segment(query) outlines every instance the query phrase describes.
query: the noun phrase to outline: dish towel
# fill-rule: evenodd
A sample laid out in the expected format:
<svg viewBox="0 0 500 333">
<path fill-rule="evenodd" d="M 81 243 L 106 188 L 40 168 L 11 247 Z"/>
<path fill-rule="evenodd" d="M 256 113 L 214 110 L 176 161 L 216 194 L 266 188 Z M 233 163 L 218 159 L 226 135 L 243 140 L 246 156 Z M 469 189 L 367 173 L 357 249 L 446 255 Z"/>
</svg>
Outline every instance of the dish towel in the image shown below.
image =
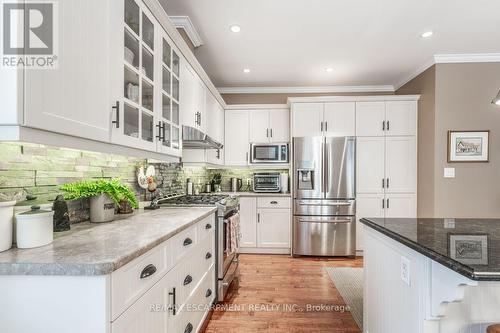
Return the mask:
<svg viewBox="0 0 500 333">
<path fill-rule="evenodd" d="M 229 237 L 227 249 L 228 249 L 229 253 L 233 253 L 236 252 L 239 246 L 240 232 L 240 217 L 239 213 L 237 213 L 230 217 L 227 225 L 229 230 L 227 234 Z"/>
</svg>

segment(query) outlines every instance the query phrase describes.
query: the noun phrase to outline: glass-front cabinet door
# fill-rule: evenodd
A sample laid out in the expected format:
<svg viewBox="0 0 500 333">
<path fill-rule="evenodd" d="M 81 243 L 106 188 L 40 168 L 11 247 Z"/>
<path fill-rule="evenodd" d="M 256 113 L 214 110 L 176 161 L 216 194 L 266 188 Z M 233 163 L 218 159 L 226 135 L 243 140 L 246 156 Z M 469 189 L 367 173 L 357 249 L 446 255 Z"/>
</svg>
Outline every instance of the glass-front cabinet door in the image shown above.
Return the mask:
<svg viewBox="0 0 500 333">
<path fill-rule="evenodd" d="M 161 83 L 158 90 L 161 97 L 161 106 L 160 119 L 157 124 L 160 134 L 158 143 L 159 151 L 175 155 L 180 154 L 180 138 L 181 132 L 179 110 L 179 66 L 180 58 L 177 52 L 172 46 L 173 44 L 166 33 L 162 30 L 159 41 L 161 49 L 160 63 L 161 71 Z"/>
<path fill-rule="evenodd" d="M 123 0 L 123 5 L 120 9 L 123 14 L 122 31 L 123 41 L 121 54 L 111 61 L 111 65 L 123 55 L 120 73 L 116 70 L 116 75 L 120 75 L 122 80 L 116 80 L 122 84 L 120 96 L 113 108 L 112 120 L 113 126 L 112 142 L 131 147 L 164 153 L 181 157 L 179 110 L 179 68 L 180 58 L 178 52 L 172 48 L 173 44 L 163 28 L 144 4 L 138 0 Z"/>
</svg>

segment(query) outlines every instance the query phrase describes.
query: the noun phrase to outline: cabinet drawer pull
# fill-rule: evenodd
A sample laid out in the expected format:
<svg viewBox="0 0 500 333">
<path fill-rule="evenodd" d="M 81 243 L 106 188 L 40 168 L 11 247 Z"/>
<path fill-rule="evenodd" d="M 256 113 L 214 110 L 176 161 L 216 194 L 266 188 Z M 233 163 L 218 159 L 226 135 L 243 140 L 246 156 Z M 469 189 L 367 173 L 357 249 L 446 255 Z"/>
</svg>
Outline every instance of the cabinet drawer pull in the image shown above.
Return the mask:
<svg viewBox="0 0 500 333">
<path fill-rule="evenodd" d="M 176 313 L 176 288 L 173 288 L 172 292 L 169 292 L 169 295 L 173 296 L 173 300 L 172 298 L 173 303 L 171 308 L 172 312 L 172 313 L 175 317 Z"/>
<path fill-rule="evenodd" d="M 185 286 L 190 284 L 193 280 L 192 276 L 189 275 L 188 274 L 184 280 L 183 285 Z"/>
<path fill-rule="evenodd" d="M 115 120 L 112 121 L 112 124 L 115 124 L 117 129 L 120 127 L 120 105 L 119 101 L 116 101 L 116 105 L 111 108 L 114 109 L 116 113 L 116 117 Z"/>
<path fill-rule="evenodd" d="M 140 277 L 142 279 L 146 278 L 154 274 L 157 270 L 157 268 L 152 264 L 148 264 L 142 271 Z"/>
<path fill-rule="evenodd" d="M 204 296 L 209 297 L 212 295 L 212 290 L 210 289 L 209 288 L 206 292 L 206 295 Z"/>
<path fill-rule="evenodd" d="M 276 201 L 272 201 L 269 203 L 274 205 L 279 203 Z"/>
<path fill-rule="evenodd" d="M 184 331 L 184 333 L 191 333 L 193 330 L 193 325 L 190 323 L 188 323 Z"/>
<path fill-rule="evenodd" d="M 211 258 L 212 258 L 212 254 L 209 252 L 207 252 L 205 257 L 207 260 Z"/>
<path fill-rule="evenodd" d="M 208 230 L 212 228 L 212 226 L 209 222 L 207 225 L 206 223 L 205 229 Z"/>
<path fill-rule="evenodd" d="M 192 244 L 193 243 L 192 239 L 188 238 L 186 238 L 183 243 L 183 246 L 187 246 Z"/>
</svg>

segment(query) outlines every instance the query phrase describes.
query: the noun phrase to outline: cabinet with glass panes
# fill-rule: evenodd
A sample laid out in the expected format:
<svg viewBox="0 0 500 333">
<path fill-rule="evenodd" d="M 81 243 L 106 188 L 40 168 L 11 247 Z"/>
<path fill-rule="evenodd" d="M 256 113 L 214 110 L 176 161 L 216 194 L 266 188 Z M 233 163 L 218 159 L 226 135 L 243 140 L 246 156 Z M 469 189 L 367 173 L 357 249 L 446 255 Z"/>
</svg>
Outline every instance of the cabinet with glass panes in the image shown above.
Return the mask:
<svg viewBox="0 0 500 333">
<path fill-rule="evenodd" d="M 115 106 L 116 117 L 113 121 L 115 128 L 113 132 L 113 142 L 128 146 L 177 156 L 181 155 L 179 112 L 179 68 L 180 58 L 178 53 L 172 48 L 173 44 L 164 30 L 149 10 L 141 1 L 131 0 L 124 0 L 123 41 L 123 101 Z"/>
</svg>

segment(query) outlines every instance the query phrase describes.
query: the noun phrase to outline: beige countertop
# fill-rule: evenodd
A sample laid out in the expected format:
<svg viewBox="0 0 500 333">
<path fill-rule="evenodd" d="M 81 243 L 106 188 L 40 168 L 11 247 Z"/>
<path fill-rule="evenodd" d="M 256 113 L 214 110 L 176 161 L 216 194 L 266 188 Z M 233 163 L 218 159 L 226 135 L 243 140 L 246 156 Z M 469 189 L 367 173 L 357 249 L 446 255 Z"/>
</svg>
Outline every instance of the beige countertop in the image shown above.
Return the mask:
<svg viewBox="0 0 500 333">
<path fill-rule="evenodd" d="M 21 249 L 13 248 L 0 254 L 0 275 L 58 275 L 81 276 L 104 275 L 109 274 L 170 238 L 183 230 L 216 212 L 216 208 L 186 207 L 182 208 L 162 208 L 152 211 L 140 212 L 130 217 L 112 222 L 99 224 L 81 223 L 73 225 L 70 231 L 57 233 L 52 244 L 32 249 Z"/>
</svg>

